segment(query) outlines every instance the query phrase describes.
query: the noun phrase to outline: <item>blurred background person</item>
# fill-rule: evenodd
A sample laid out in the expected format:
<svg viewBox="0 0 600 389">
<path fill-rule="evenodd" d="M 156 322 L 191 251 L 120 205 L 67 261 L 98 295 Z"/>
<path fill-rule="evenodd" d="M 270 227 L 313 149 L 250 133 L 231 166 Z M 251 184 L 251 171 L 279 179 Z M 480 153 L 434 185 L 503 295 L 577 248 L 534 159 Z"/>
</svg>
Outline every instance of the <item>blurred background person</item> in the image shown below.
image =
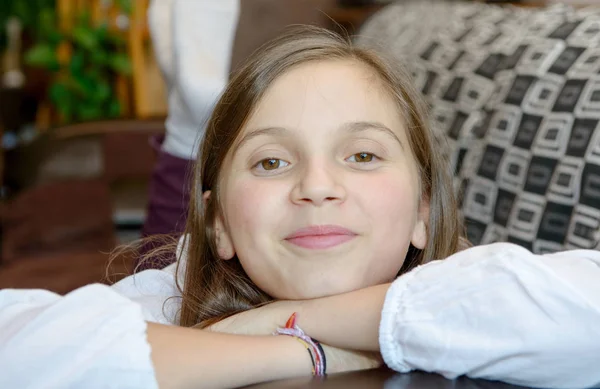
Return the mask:
<svg viewBox="0 0 600 389">
<path fill-rule="evenodd" d="M 150 183 L 148 213 L 142 231 L 143 236 L 181 232 L 185 224 L 185 216 L 189 195 L 186 184 L 192 161 L 196 158 L 197 149 L 213 107 L 228 80 L 232 49 L 240 8 L 239 0 L 152 0 L 148 10 L 148 24 L 156 58 L 167 86 L 168 100 L 168 116 L 165 123 L 166 130 L 165 135 L 152 138 L 153 147 L 157 150 L 157 160 Z M 142 251 L 152 248 L 146 245 Z"/>
</svg>

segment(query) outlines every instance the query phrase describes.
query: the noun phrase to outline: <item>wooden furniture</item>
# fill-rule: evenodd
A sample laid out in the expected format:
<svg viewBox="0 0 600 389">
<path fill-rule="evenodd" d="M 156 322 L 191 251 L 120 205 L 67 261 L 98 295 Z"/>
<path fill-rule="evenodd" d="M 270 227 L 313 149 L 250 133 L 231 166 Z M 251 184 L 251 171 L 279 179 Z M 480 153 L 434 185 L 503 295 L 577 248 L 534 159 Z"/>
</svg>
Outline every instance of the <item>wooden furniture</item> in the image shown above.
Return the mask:
<svg viewBox="0 0 600 389">
<path fill-rule="evenodd" d="M 110 251 L 116 245 L 115 222 L 145 212 L 148 180 L 155 162 L 155 152 L 148 140 L 149 136 L 164 133 L 164 120 L 112 120 L 77 124 L 57 128 L 21 149 L 18 154 L 13 154 L 8 166 L 22 171 L 20 175 L 25 187 L 5 204 L 0 204 L 0 220 L 3 230 L 0 252 L 0 289 L 10 287 L 45 288 L 62 293 L 92 282 L 102 282 Z M 133 258 L 121 258 L 111 272 L 117 272 L 117 278 L 126 273 Z"/>
<path fill-rule="evenodd" d="M 132 0 L 133 5 L 130 25 L 128 31 L 128 43 L 130 56 L 133 67 L 133 92 L 135 117 L 144 119 L 155 117 L 167 116 L 167 98 L 166 87 L 160 70 L 156 62 L 151 43 L 147 20 L 147 12 L 149 4 L 149 0 Z"/>
<path fill-rule="evenodd" d="M 95 250 L 66 252 L 41 256 L 22 257 L 17 261 L 6 264 L 0 264 L 0 288 L 23 288 L 46 289 L 55 293 L 64 294 L 83 286 L 93 283 L 111 283 L 123 277 L 124 274 L 131 274 L 132 270 L 130 265 L 121 261 L 115 261 L 114 266 L 108 267 L 109 257 L 107 253 Z M 106 276 L 107 269 L 111 276 L 109 280 Z"/>
<path fill-rule="evenodd" d="M 162 76 L 154 58 L 151 45 L 146 18 L 149 0 L 131 0 L 131 14 L 127 15 L 118 10 L 114 2 L 108 3 L 103 0 L 57 0 L 57 7 L 60 26 L 64 31 L 72 28 L 76 17 L 85 11 L 90 13 L 92 23 L 107 23 L 111 31 L 120 35 L 125 39 L 132 66 L 132 77 L 126 77 L 118 76 L 115 87 L 120 102 L 124 108 L 123 116 L 133 117 L 143 119 L 166 116 L 167 111 L 166 90 Z M 61 61 L 68 61 L 70 54 L 69 46 L 62 46 L 59 51 L 59 57 Z"/>
</svg>

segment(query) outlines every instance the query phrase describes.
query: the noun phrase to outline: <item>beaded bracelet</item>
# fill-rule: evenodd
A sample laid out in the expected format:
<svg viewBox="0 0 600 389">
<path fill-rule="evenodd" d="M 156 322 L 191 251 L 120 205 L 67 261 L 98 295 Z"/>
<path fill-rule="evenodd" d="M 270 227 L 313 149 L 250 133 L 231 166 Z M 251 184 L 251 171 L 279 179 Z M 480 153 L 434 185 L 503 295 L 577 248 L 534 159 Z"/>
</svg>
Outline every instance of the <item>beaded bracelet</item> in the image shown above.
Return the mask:
<svg viewBox="0 0 600 389">
<path fill-rule="evenodd" d="M 320 343 L 305 334 L 303 330 L 296 324 L 296 313 L 293 313 L 287 321 L 285 327 L 279 327 L 276 333 L 280 335 L 285 335 L 294 337 L 304 345 L 308 351 L 313 365 L 313 369 L 312 372 L 314 376 L 326 376 L 326 359 L 324 351 Z"/>
</svg>

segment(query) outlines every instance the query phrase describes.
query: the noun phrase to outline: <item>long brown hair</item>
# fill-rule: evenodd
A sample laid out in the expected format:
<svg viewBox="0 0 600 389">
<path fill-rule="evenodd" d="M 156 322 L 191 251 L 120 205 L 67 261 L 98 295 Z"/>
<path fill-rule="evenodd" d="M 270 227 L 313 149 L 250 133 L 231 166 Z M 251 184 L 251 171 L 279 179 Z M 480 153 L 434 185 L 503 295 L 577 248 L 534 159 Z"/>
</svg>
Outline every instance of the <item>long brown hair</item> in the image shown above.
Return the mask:
<svg viewBox="0 0 600 389">
<path fill-rule="evenodd" d="M 244 271 L 237 258 L 228 261 L 220 260 L 216 248 L 214 225 L 216 217 L 221 208 L 219 197 L 219 180 L 223 163 L 248 118 L 267 89 L 277 78 L 295 66 L 312 61 L 344 60 L 363 64 L 377 75 L 384 87 L 394 99 L 405 122 L 408 138 L 419 168 L 423 196 L 430 204 L 430 215 L 428 223 L 428 243 L 422 251 L 411 246 L 400 273 L 406 272 L 418 265 L 434 259 L 445 258 L 459 249 L 459 237 L 463 231 L 448 170 L 448 165 L 435 150 L 435 144 L 427 121 L 426 108 L 418 92 L 414 89 L 406 72 L 395 62 L 386 60 L 374 51 L 354 46 L 350 39 L 324 29 L 308 26 L 296 26 L 260 49 L 233 76 L 217 104 L 209 121 L 193 176 L 192 190 L 183 247 L 187 257 L 182 295 L 179 325 L 205 327 L 228 316 L 270 302 L 272 298 L 256 286 Z M 203 192 L 211 190 L 210 198 L 204 203 Z"/>
</svg>

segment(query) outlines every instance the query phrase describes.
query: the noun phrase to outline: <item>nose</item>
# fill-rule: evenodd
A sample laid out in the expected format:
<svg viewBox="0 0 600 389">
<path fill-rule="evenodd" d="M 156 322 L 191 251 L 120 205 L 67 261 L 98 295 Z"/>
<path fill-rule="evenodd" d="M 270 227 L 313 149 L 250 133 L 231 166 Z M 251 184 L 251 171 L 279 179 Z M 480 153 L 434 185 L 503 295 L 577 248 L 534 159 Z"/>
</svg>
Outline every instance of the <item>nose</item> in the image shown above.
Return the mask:
<svg viewBox="0 0 600 389">
<path fill-rule="evenodd" d="M 298 174 L 297 180 L 291 194 L 292 202 L 300 205 L 309 203 L 317 206 L 321 206 L 328 203 L 343 202 L 346 196 L 346 191 L 342 183 L 343 179 L 340 172 L 336 172 L 332 163 L 329 163 L 322 161 L 315 161 L 305 166 Z"/>
</svg>

